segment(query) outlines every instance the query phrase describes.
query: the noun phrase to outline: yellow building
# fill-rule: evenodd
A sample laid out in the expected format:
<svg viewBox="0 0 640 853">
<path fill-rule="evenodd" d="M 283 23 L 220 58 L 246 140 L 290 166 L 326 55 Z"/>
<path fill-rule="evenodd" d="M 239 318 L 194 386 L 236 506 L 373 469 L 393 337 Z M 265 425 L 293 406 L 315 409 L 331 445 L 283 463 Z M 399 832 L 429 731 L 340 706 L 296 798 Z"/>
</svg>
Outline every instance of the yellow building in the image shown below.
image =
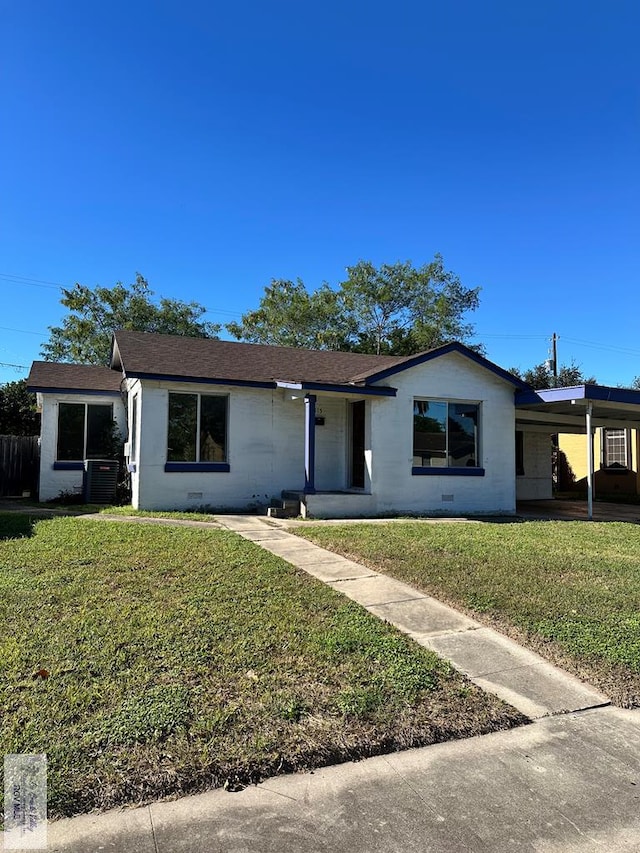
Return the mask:
<svg viewBox="0 0 640 853">
<path fill-rule="evenodd" d="M 640 494 L 640 480 L 639 453 L 640 432 L 634 429 L 610 428 L 599 427 L 594 430 L 593 443 L 594 477 L 594 491 L 596 495 L 602 497 L 620 494 Z M 587 452 L 585 435 L 571 434 L 558 434 L 559 451 L 561 451 L 558 462 L 558 479 L 557 486 L 560 491 L 584 491 L 587 487 Z"/>
</svg>

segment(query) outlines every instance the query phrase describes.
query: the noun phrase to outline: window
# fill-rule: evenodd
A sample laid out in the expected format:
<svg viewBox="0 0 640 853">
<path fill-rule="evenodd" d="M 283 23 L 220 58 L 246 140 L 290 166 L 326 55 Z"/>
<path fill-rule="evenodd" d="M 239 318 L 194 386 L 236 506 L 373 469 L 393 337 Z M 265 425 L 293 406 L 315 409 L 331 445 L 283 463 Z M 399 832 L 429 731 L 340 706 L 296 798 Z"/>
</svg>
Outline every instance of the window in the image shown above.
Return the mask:
<svg viewBox="0 0 640 853">
<path fill-rule="evenodd" d="M 227 461 L 227 396 L 179 393 L 169 393 L 167 460 L 166 470 L 194 470 L 194 466 L 198 464 L 198 470 L 230 470 Z"/>
<path fill-rule="evenodd" d="M 89 458 L 108 458 L 113 455 L 112 429 L 113 425 L 113 405 L 98 405 L 82 403 L 60 403 L 58 411 L 58 423 L 57 460 L 62 462 L 71 461 L 79 461 Z"/>
<path fill-rule="evenodd" d="M 138 439 L 137 434 L 138 406 L 138 396 L 136 395 L 132 397 L 131 406 L 131 419 L 128 439 L 129 443 L 129 458 L 131 463 L 137 463 L 137 443 Z"/>
<path fill-rule="evenodd" d="M 630 466 L 628 432 L 626 429 L 603 429 L 602 434 L 602 457 L 603 467 L 617 469 L 628 469 Z"/>
<path fill-rule="evenodd" d="M 480 474 L 485 473 L 478 466 L 478 439 L 479 405 L 471 403 L 451 403 L 442 401 L 422 400 L 414 400 L 413 473 L 444 473 L 453 470 L 460 474 L 464 469 L 468 473 Z"/>
<path fill-rule="evenodd" d="M 522 476 L 525 474 L 524 465 L 524 433 L 520 430 L 516 430 L 515 437 L 515 456 L 516 476 Z"/>
</svg>

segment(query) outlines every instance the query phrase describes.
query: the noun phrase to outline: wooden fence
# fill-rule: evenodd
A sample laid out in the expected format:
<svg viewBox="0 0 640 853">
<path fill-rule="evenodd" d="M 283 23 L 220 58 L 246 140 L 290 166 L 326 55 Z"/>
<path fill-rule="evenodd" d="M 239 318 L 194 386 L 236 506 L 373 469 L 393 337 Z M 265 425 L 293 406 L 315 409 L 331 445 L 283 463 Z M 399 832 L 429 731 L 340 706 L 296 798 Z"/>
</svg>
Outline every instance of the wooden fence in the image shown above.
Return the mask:
<svg viewBox="0 0 640 853">
<path fill-rule="evenodd" d="M 37 437 L 9 436 L 0 436 L 0 497 L 21 497 L 25 492 L 29 492 L 31 496 L 36 496 L 38 488 L 40 450 Z"/>
</svg>

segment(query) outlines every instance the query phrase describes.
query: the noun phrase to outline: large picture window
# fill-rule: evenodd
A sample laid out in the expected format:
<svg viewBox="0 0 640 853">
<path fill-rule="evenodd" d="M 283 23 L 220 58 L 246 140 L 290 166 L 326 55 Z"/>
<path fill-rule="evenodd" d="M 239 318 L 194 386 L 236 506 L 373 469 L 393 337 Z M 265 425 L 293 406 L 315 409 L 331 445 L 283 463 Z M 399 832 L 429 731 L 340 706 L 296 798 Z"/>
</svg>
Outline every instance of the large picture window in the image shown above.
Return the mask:
<svg viewBox="0 0 640 853">
<path fill-rule="evenodd" d="M 414 473 L 422 473 L 418 469 L 465 469 L 478 468 L 479 435 L 479 405 L 471 403 L 456 403 L 441 401 L 416 399 L 414 403 L 413 420 L 413 459 Z"/>
<path fill-rule="evenodd" d="M 108 404 L 66 403 L 60 402 L 58 412 L 57 461 L 81 461 L 85 459 L 109 458 L 113 451 L 112 429 L 113 425 L 113 406 Z"/>
<path fill-rule="evenodd" d="M 227 463 L 227 414 L 228 400 L 227 396 L 181 393 L 169 393 L 167 463 Z"/>
</svg>

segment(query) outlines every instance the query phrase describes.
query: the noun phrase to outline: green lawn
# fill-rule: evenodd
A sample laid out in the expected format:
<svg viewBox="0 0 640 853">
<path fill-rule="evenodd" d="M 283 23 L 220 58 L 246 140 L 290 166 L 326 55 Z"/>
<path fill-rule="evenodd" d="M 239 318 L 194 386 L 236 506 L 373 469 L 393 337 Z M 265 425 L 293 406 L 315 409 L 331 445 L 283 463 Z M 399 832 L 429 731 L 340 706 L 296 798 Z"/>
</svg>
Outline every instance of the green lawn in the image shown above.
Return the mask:
<svg viewBox="0 0 640 853">
<path fill-rule="evenodd" d="M 278 773 L 510 727 L 524 721 L 517 712 L 476 688 L 435 657 L 326 586 L 229 531 L 151 526 L 62 518 L 34 521 L 27 516 L 0 514 L 0 752 L 47 752 L 49 764 L 49 809 L 54 817 L 223 786 L 234 788 Z"/>
<path fill-rule="evenodd" d="M 192 520 L 204 522 L 210 522 L 215 520 L 214 514 L 203 511 L 151 511 L 134 509 L 131 505 L 125 506 L 116 506 L 96 507 L 94 511 L 104 514 L 111 515 L 141 517 L 162 518 L 184 520 Z"/>
<path fill-rule="evenodd" d="M 349 525 L 296 528 L 297 534 L 416 586 L 494 626 L 602 688 L 618 705 L 640 707 L 640 526 L 621 523 L 548 522 L 460 524 L 430 524 L 409 522 L 384 525 Z"/>
</svg>

